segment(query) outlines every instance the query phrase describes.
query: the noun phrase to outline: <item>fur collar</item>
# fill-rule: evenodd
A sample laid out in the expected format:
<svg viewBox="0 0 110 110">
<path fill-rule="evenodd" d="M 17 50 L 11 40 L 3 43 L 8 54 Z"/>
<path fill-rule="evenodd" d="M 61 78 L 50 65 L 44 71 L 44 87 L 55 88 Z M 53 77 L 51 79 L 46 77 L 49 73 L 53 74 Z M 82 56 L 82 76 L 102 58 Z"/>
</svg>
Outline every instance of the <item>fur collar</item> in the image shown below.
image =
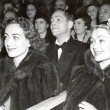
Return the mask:
<svg viewBox="0 0 110 110">
<path fill-rule="evenodd" d="M 102 70 L 97 62 L 96 62 L 91 53 L 90 50 L 87 50 L 85 54 L 85 63 L 87 68 L 91 73 L 96 75 L 102 78 L 102 77 L 106 77 L 110 78 L 110 65 L 109 65 L 103 70 Z"/>
<path fill-rule="evenodd" d="M 36 64 L 41 63 L 46 60 L 46 57 L 44 57 L 40 54 L 30 50 L 27 55 L 20 64 L 17 68 L 15 66 L 13 60 L 7 57 L 0 62 L 2 65 L 1 67 L 0 65 L 1 72 L 0 72 L 2 83 L 3 84 L 0 84 L 1 85 L 2 85 L 1 89 L 0 90 L 0 105 L 2 105 L 7 98 L 8 98 L 11 91 L 17 87 L 17 85 L 18 81 L 23 79 L 27 77 L 27 76 L 31 77 L 32 70 L 35 66 Z"/>
<path fill-rule="evenodd" d="M 42 54 L 42 55 L 33 50 L 29 50 L 28 54 L 27 55 L 22 61 L 16 69 L 14 62 L 13 61 L 13 60 L 8 57 L 6 58 L 4 62 L 6 62 L 4 64 L 4 68 L 8 68 L 4 70 L 5 75 L 8 75 L 13 74 L 14 75 L 13 78 L 18 79 L 18 80 L 23 79 L 30 74 L 30 73 L 36 64 L 41 62 L 41 64 L 43 60 L 44 62 L 46 59 L 45 55 Z"/>
</svg>

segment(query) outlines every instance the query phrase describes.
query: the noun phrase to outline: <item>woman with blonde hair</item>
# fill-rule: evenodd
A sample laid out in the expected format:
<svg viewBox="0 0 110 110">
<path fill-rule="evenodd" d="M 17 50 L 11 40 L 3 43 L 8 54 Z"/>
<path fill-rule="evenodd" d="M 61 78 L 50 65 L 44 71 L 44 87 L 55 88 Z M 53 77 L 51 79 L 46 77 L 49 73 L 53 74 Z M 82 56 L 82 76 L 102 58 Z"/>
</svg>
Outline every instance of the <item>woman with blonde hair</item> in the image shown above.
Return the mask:
<svg viewBox="0 0 110 110">
<path fill-rule="evenodd" d="M 90 50 L 87 51 L 85 55 L 85 65 L 80 65 L 76 67 L 73 68 L 71 79 L 69 85 L 67 92 L 68 93 L 67 96 L 64 108 L 63 110 L 110 110 L 110 27 L 109 23 L 110 23 L 109 21 L 108 24 L 101 24 L 95 27 L 92 32 L 90 40 Z"/>
</svg>

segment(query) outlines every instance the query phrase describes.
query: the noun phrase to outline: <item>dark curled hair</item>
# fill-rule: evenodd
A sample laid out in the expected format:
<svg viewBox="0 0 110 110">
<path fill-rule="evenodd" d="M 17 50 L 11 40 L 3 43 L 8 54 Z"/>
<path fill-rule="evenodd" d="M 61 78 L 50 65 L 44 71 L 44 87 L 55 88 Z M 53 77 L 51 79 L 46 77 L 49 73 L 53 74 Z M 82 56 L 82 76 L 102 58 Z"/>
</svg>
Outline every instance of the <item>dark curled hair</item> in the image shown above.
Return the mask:
<svg viewBox="0 0 110 110">
<path fill-rule="evenodd" d="M 18 17 L 20 18 L 17 18 L 9 22 L 7 25 L 14 24 L 19 24 L 20 26 L 23 30 L 26 38 L 29 39 L 31 47 L 39 51 L 40 49 L 41 41 L 39 33 L 37 31 L 33 25 L 28 19 L 23 17 Z"/>
<path fill-rule="evenodd" d="M 74 17 L 74 21 L 78 19 L 82 19 L 85 23 L 85 24 L 87 27 L 88 30 L 90 28 L 91 20 L 90 15 L 89 17 L 86 13 L 85 15 L 80 14 L 76 14 Z"/>
</svg>

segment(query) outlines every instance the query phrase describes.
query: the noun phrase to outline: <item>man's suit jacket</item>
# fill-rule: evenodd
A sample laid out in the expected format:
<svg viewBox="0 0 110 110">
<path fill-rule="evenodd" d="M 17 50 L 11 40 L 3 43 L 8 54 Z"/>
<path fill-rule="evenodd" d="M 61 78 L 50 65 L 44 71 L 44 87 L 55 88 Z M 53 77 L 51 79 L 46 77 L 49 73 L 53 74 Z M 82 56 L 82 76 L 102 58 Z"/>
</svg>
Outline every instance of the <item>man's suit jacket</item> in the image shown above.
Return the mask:
<svg viewBox="0 0 110 110">
<path fill-rule="evenodd" d="M 72 36 L 67 42 L 62 50 L 62 53 L 59 60 L 56 59 L 58 59 L 57 56 L 58 53 L 56 48 L 56 44 L 52 44 L 48 45 L 47 49 L 46 50 L 46 54 L 49 58 L 55 62 L 57 66 L 59 71 L 59 75 L 62 83 L 63 83 L 63 90 L 67 89 L 67 88 L 71 74 L 71 71 L 73 66 L 83 64 L 84 62 L 83 58 L 84 56 L 85 51 L 86 51 L 89 46 L 89 45 L 86 44 L 78 41 L 77 40 L 73 40 Z"/>
</svg>

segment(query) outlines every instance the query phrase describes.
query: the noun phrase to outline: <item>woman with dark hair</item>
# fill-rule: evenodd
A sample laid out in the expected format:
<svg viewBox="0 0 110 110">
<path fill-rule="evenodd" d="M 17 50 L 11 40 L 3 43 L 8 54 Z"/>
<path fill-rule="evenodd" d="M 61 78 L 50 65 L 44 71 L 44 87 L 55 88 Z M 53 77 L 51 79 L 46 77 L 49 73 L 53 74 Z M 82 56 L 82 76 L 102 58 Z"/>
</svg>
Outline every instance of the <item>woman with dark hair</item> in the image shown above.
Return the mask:
<svg viewBox="0 0 110 110">
<path fill-rule="evenodd" d="M 28 2 L 26 5 L 26 16 L 34 25 L 35 19 L 35 18 L 37 15 L 37 10 L 38 12 L 36 5 L 34 3 Z"/>
<path fill-rule="evenodd" d="M 74 26 L 73 24 L 74 30 L 74 36 L 73 34 L 74 39 L 82 42 L 87 43 L 89 42 L 89 39 L 91 32 L 89 29 L 90 25 L 90 21 L 91 21 L 90 17 L 87 15 L 76 14 L 78 15 L 74 16 Z"/>
<path fill-rule="evenodd" d="M 98 3 L 92 3 L 88 5 L 87 8 L 87 14 L 90 16 L 91 20 L 90 28 L 92 29 L 93 28 L 97 25 L 99 24 L 98 14 L 99 8 L 99 7 Z"/>
<path fill-rule="evenodd" d="M 51 30 L 50 29 L 50 23 L 48 17 L 43 13 L 38 13 L 40 14 L 36 17 L 35 22 L 35 27 L 37 31 L 38 31 L 40 35 L 40 40 L 41 38 L 44 46 L 45 49 L 48 45 L 49 44 L 51 44 L 55 42 L 55 38 L 52 34 Z"/>
<path fill-rule="evenodd" d="M 5 47 L 8 54 L 8 57 L 3 58 L 5 59 L 0 60 L 0 107 L 6 110 L 25 110 L 30 107 L 50 97 L 58 94 L 59 86 L 59 78 L 57 74 L 57 70 L 55 66 L 48 59 L 44 54 L 29 48 L 35 45 L 34 40 L 36 43 L 37 36 L 39 35 L 30 21 L 25 18 L 21 17 L 16 19 L 15 19 L 8 24 L 5 29 L 4 35 L 5 39 Z"/>
<path fill-rule="evenodd" d="M 87 51 L 85 55 L 85 65 L 81 65 L 74 67 L 72 73 L 70 82 L 68 87 L 67 94 L 68 92 L 64 108 L 63 110 L 110 110 L 110 25 L 110 21 L 109 24 L 101 24 L 95 27 L 92 32 L 90 40 L 91 44 L 90 45 L 90 50 Z"/>
</svg>

